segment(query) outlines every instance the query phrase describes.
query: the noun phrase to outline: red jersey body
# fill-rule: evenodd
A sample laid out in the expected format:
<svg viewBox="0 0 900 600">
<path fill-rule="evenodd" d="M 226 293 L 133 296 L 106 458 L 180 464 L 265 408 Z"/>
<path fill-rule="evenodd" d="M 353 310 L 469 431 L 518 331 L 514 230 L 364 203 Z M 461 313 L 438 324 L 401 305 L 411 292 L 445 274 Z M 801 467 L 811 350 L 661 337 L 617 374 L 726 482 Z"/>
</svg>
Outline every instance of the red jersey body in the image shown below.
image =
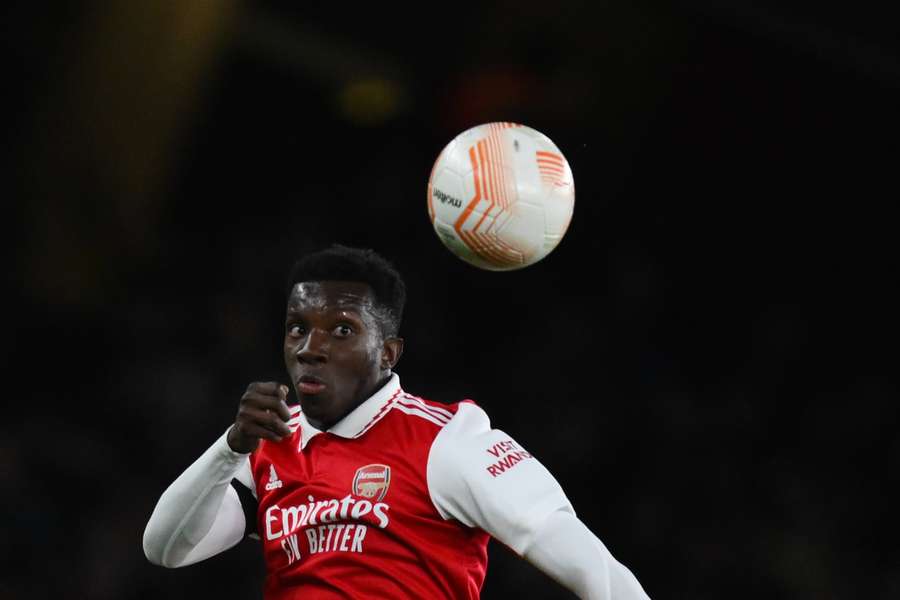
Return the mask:
<svg viewBox="0 0 900 600">
<path fill-rule="evenodd" d="M 291 408 L 290 436 L 277 443 L 263 441 L 250 456 L 232 450 L 227 431 L 166 490 L 155 508 L 144 534 L 144 552 L 153 563 L 176 568 L 204 560 L 237 544 L 254 521 L 267 568 L 265 599 L 292 600 L 351 598 L 478 599 L 486 575 L 488 539 L 494 538 L 581 597 L 648 599 L 635 578 L 578 519 L 570 502 L 551 473 L 506 432 L 493 427 L 487 413 L 470 400 L 447 406 L 405 394 L 395 373 L 382 387 L 324 433 L 311 426 L 298 406 Z"/>
<path fill-rule="evenodd" d="M 320 432 L 309 426 L 298 407 L 294 407 L 293 436 L 279 443 L 263 442 L 249 459 L 258 502 L 257 525 L 267 568 L 265 599 L 270 600 L 337 598 L 478 598 L 486 573 L 488 533 L 477 527 L 470 527 L 441 516 L 429 491 L 428 462 L 434 440 L 456 413 L 461 404 L 445 405 L 416 398 L 403 392 L 396 378 L 329 432 Z"/>
</svg>

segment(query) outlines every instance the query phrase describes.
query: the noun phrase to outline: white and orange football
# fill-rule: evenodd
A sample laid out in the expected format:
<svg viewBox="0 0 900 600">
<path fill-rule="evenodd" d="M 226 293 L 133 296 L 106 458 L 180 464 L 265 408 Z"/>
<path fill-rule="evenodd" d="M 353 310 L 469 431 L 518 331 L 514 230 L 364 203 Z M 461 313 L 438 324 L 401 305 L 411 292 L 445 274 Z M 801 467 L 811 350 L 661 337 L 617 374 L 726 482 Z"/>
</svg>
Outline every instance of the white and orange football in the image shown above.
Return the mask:
<svg viewBox="0 0 900 600">
<path fill-rule="evenodd" d="M 445 246 L 461 259 L 479 268 L 498 271 L 518 269 L 531 265 L 545 257 L 559 244 L 569 225 L 574 209 L 574 183 L 570 166 L 559 148 L 544 134 L 526 126 L 512 123 L 496 122 L 476 126 L 458 135 L 442 151 L 435 162 L 428 183 L 427 197 L 429 218 L 438 236 Z"/>
</svg>

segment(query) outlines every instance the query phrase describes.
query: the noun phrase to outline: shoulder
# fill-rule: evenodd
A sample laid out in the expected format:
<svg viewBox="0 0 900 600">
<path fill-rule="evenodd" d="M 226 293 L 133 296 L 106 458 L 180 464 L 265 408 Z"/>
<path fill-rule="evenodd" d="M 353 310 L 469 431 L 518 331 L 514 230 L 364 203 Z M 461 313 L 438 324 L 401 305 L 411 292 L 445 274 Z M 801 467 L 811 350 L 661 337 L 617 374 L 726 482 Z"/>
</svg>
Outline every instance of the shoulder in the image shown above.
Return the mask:
<svg viewBox="0 0 900 600">
<path fill-rule="evenodd" d="M 442 429 L 446 426 L 450 426 L 448 433 L 473 433 L 489 431 L 491 427 L 491 422 L 486 412 L 473 400 L 468 398 L 452 403 L 439 402 L 411 394 L 403 390 L 394 401 L 392 408 L 398 409 L 405 414 L 424 417 L 433 417 Z"/>
<path fill-rule="evenodd" d="M 491 423 L 486 413 L 474 401 L 467 399 L 452 403 L 444 403 L 417 396 L 404 391 L 392 400 L 390 412 L 395 414 L 394 424 L 406 430 L 417 431 L 416 438 L 421 436 L 431 442 L 448 439 L 470 438 L 490 431 Z"/>
<path fill-rule="evenodd" d="M 451 422 L 459 412 L 460 406 L 471 401 L 466 401 L 449 404 L 428 399 L 402 391 L 393 401 L 391 408 L 405 415 L 418 418 L 432 423 L 442 428 Z"/>
<path fill-rule="evenodd" d="M 296 433 L 300 424 L 300 420 L 301 406 L 299 403 L 291 405 L 288 406 L 291 418 L 288 422 L 288 425 L 290 429 L 292 434 Z"/>
</svg>

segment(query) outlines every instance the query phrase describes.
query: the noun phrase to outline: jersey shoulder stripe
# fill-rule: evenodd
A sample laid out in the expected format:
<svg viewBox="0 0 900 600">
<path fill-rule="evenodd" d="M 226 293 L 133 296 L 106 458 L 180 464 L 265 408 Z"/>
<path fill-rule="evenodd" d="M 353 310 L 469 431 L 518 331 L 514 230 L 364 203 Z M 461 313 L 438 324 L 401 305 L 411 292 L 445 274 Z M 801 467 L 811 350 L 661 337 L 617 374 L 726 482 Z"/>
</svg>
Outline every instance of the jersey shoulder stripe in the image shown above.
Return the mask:
<svg viewBox="0 0 900 600">
<path fill-rule="evenodd" d="M 449 421 L 445 419 L 440 419 L 432 414 L 415 406 L 411 406 L 398 401 L 392 407 L 392 408 L 408 415 L 415 416 L 431 422 L 443 428 Z"/>
<path fill-rule="evenodd" d="M 444 410 L 438 410 L 434 407 L 427 404 L 420 399 L 413 397 L 406 396 L 397 399 L 397 404 L 424 412 L 430 415 L 436 419 L 445 423 L 449 421 L 452 417 L 452 413 Z"/>
<path fill-rule="evenodd" d="M 405 393 L 403 397 L 407 401 L 415 403 L 424 409 L 438 416 L 448 419 L 453 417 L 454 413 L 443 406 L 435 402 L 426 400 L 420 397 Z"/>
<path fill-rule="evenodd" d="M 291 412 L 291 417 L 288 423 L 291 433 L 295 432 L 300 425 L 300 414 L 301 412 L 299 403 L 287 407 Z"/>
<path fill-rule="evenodd" d="M 301 406 L 297 404 L 289 406 L 290 418 L 287 424 L 290 429 L 292 433 L 296 431 L 300 424 L 300 420 Z"/>
</svg>

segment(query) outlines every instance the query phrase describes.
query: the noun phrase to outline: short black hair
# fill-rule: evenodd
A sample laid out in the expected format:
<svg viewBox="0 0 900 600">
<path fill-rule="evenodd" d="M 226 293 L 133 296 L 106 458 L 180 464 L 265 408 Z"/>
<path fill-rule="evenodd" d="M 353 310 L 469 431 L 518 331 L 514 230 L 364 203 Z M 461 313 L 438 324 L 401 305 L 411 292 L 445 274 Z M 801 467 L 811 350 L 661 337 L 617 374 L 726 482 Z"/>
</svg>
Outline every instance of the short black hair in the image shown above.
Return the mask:
<svg viewBox="0 0 900 600">
<path fill-rule="evenodd" d="M 333 244 L 328 247 L 305 255 L 296 262 L 290 272 L 288 284 L 288 297 L 297 283 L 313 281 L 350 281 L 368 284 L 373 290 L 377 313 L 382 327 L 382 334 L 386 337 L 393 337 L 398 335 L 406 299 L 406 287 L 401 275 L 389 261 L 371 249 L 351 247 L 338 244 Z"/>
</svg>

